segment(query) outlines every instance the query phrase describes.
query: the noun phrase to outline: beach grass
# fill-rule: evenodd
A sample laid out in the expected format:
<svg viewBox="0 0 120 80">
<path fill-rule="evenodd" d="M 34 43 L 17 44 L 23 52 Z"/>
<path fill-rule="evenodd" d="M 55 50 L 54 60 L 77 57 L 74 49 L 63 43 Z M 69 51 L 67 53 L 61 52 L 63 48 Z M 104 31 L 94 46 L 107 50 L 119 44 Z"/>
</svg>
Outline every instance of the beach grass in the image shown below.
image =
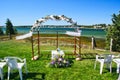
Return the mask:
<svg viewBox="0 0 120 80">
<path fill-rule="evenodd" d="M 82 48 L 81 54 L 94 54 L 94 55 L 91 59 L 91 56 L 87 56 L 83 55 L 82 58 L 83 58 L 82 61 L 76 61 L 74 58 L 70 57 L 65 57 L 71 59 L 72 59 L 74 63 L 71 67 L 61 68 L 55 68 L 47 67 L 47 64 L 50 63 L 51 59 L 51 52 L 47 51 L 49 52 L 45 51 L 41 52 L 41 56 L 42 55 L 38 60 L 34 61 L 31 60 L 31 42 L 27 40 L 8 40 L 4 41 L 0 41 L 0 58 L 3 58 L 7 56 L 14 56 L 22 58 L 26 58 L 27 60 L 27 67 L 29 72 L 26 76 L 25 71 L 23 67 L 23 74 L 24 80 L 116 80 L 118 78 L 118 74 L 116 72 L 116 65 L 114 62 L 112 65 L 113 70 L 111 74 L 107 69 L 104 68 L 103 70 L 103 74 L 101 76 L 99 73 L 100 64 L 98 62 L 96 70 L 94 69 L 95 55 L 94 53 L 102 54 L 103 53 L 109 53 L 109 51 L 102 51 L 94 50 L 90 49 Z M 19 75 L 18 71 L 15 70 L 11 75 L 10 79 L 13 80 L 19 80 Z M 55 48 L 55 47 L 48 46 L 44 46 L 40 49 L 42 50 L 44 49 L 48 50 L 47 49 L 51 50 Z M 5 80 L 7 80 L 7 66 L 5 66 L 4 69 L 4 76 Z M 66 46 L 65 50 L 68 50 Z M 50 56 L 45 55 L 43 54 L 47 54 Z M 72 48 L 68 47 L 70 48 L 68 49 L 74 49 Z"/>
</svg>

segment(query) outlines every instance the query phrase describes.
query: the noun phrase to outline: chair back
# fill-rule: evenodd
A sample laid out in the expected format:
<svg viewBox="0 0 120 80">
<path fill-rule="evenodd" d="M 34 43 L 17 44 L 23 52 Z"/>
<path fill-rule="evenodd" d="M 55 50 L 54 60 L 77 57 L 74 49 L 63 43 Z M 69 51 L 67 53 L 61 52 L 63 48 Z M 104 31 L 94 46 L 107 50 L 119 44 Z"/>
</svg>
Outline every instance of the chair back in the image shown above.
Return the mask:
<svg viewBox="0 0 120 80">
<path fill-rule="evenodd" d="M 7 57 L 9 58 L 6 58 L 7 63 L 9 67 L 13 69 L 18 68 L 17 61 L 18 60 L 12 57 Z"/>
<path fill-rule="evenodd" d="M 112 61 L 112 55 L 110 54 L 106 54 L 104 59 L 106 60 L 103 60 L 107 63 L 111 63 Z"/>
</svg>

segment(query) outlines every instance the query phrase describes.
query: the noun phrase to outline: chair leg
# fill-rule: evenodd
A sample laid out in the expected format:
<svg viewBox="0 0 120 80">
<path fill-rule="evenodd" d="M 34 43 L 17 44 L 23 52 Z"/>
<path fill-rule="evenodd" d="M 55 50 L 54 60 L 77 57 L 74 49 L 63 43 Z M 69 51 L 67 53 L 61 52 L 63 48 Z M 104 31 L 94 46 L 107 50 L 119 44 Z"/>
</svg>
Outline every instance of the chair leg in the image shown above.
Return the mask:
<svg viewBox="0 0 120 80">
<path fill-rule="evenodd" d="M 112 63 L 110 63 L 110 73 L 112 73 Z"/>
<path fill-rule="evenodd" d="M 0 74 L 1 80 L 3 80 L 3 72 L 1 68 L 0 70 Z"/>
<path fill-rule="evenodd" d="M 119 75 L 117 80 L 120 80 L 120 73 Z"/>
<path fill-rule="evenodd" d="M 104 64 L 105 63 L 101 62 L 100 67 L 100 74 L 102 74 L 102 72 Z"/>
<path fill-rule="evenodd" d="M 3 74 L 0 75 L 1 76 L 1 80 L 3 80 Z"/>
<path fill-rule="evenodd" d="M 20 80 L 22 80 L 22 69 L 19 69 Z"/>
<path fill-rule="evenodd" d="M 27 74 L 28 73 L 26 64 L 24 67 L 25 67 L 26 73 Z"/>
<path fill-rule="evenodd" d="M 95 60 L 94 69 L 96 69 L 96 64 L 97 60 L 96 62 Z"/>
<path fill-rule="evenodd" d="M 10 79 L 10 67 L 8 67 L 8 80 Z"/>
<path fill-rule="evenodd" d="M 120 65 L 118 63 L 117 65 L 117 73 L 119 73 L 120 71 L 119 72 L 120 69 Z"/>
</svg>

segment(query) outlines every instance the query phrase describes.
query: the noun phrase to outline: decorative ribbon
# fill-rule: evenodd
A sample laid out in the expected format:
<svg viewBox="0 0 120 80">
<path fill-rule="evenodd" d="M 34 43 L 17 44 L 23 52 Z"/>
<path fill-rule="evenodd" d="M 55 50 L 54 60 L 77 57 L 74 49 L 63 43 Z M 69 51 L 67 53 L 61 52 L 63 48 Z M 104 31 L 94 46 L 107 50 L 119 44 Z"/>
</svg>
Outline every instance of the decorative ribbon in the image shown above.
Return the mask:
<svg viewBox="0 0 120 80">
<path fill-rule="evenodd" d="M 16 35 L 16 40 L 23 39 L 30 37 L 31 37 L 33 32 L 30 31 L 29 33 L 23 35 L 17 36 Z"/>
</svg>

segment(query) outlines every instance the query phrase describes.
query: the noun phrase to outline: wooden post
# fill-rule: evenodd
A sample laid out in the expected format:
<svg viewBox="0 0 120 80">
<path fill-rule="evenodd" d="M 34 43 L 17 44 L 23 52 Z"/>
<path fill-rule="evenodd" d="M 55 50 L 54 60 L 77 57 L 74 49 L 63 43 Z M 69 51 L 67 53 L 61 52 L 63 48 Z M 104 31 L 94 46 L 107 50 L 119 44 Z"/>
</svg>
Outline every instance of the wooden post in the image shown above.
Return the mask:
<svg viewBox="0 0 120 80">
<path fill-rule="evenodd" d="M 95 45 L 96 45 L 94 36 L 92 36 L 92 42 L 91 40 L 92 49 L 95 49 Z"/>
<path fill-rule="evenodd" d="M 76 47 L 78 50 L 78 52 L 76 56 L 76 60 L 79 61 L 82 59 L 81 56 L 81 47 L 80 43 L 81 45 L 81 41 L 80 37 L 76 37 L 76 40 L 79 41 L 75 43 L 78 44 Z"/>
<path fill-rule="evenodd" d="M 79 53 L 81 59 L 81 37 L 79 37 Z"/>
<path fill-rule="evenodd" d="M 113 39 L 111 37 L 110 42 L 110 52 L 112 52 L 112 51 Z"/>
<path fill-rule="evenodd" d="M 58 30 L 57 32 L 57 37 L 56 41 L 57 39 L 56 44 L 56 48 L 58 48 Z"/>
<path fill-rule="evenodd" d="M 38 33 L 38 54 L 40 57 L 40 41 L 39 36 L 40 38 L 39 30 Z"/>
<path fill-rule="evenodd" d="M 32 60 L 34 60 L 34 53 L 33 42 L 33 36 L 31 36 L 31 40 L 32 46 Z"/>
<path fill-rule="evenodd" d="M 76 54 L 76 35 L 74 38 L 74 54 Z"/>
</svg>

